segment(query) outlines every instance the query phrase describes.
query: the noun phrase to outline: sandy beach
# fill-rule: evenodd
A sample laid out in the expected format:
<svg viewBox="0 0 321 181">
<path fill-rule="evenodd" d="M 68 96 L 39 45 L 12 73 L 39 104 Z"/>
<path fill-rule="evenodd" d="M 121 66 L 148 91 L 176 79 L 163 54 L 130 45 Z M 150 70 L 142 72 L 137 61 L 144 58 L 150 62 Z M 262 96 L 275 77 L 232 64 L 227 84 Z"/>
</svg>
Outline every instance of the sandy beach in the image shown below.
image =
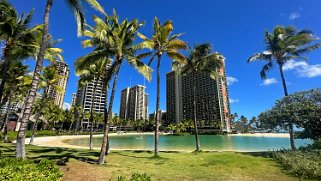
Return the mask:
<svg viewBox="0 0 321 181">
<path fill-rule="evenodd" d="M 227 136 L 244 136 L 259 137 L 276 137 L 287 138 L 291 137 L 289 135 L 289 133 L 241 133 L 237 134 L 230 134 Z"/>
</svg>

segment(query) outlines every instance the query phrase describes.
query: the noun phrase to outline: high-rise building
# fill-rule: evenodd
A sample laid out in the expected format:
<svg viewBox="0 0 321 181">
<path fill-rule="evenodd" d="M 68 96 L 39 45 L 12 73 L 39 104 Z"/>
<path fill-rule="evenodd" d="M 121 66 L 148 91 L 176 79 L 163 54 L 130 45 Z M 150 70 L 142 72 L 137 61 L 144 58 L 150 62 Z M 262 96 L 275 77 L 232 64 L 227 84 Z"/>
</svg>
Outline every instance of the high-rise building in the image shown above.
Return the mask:
<svg viewBox="0 0 321 181">
<path fill-rule="evenodd" d="M 75 106 L 76 105 L 77 93 L 73 93 L 72 96 L 71 106 Z"/>
<path fill-rule="evenodd" d="M 96 86 L 95 95 L 94 92 L 94 87 L 96 80 L 96 79 L 93 80 L 86 84 L 82 87 L 78 87 L 76 98 L 76 103 L 77 105 L 82 106 L 85 112 L 90 112 L 92 104 L 93 101 L 93 111 L 99 113 L 103 113 L 106 106 L 106 85 L 105 87 L 101 78 L 100 78 Z"/>
<path fill-rule="evenodd" d="M 135 120 L 142 119 L 144 120 L 148 118 L 148 96 L 145 92 L 146 87 L 141 85 L 136 85 L 136 86 L 129 88 L 123 89 L 121 93 L 120 111 L 119 115 L 121 119 L 128 119 Z"/>
<path fill-rule="evenodd" d="M 230 122 L 228 116 L 230 111 L 228 93 L 225 70 L 225 66 L 218 71 L 222 77 L 213 79 L 208 75 L 202 73 L 198 73 L 195 75 L 196 83 L 196 90 L 195 94 L 196 100 L 196 114 L 197 120 L 203 121 L 206 127 L 220 127 L 222 131 L 230 132 Z M 193 119 L 193 84 L 192 75 L 188 74 L 184 76 L 179 75 L 178 70 L 170 72 L 166 75 L 167 111 L 167 124 L 173 123 L 177 123 L 183 120 L 188 120 Z"/>
<path fill-rule="evenodd" d="M 62 88 L 63 91 L 58 91 L 52 87 L 49 87 L 49 89 L 47 91 L 48 96 L 54 100 L 54 104 L 55 104 L 61 108 L 63 108 L 64 103 L 64 99 L 66 91 L 67 84 L 70 72 L 70 71 L 67 64 L 63 62 L 57 62 L 53 65 L 56 67 L 57 71 L 57 72 L 61 77 L 58 82 L 57 85 Z"/>
<path fill-rule="evenodd" d="M 78 88 L 76 96 L 76 103 L 74 103 L 78 106 L 80 106 L 83 108 L 84 112 L 90 112 L 92 104 L 93 102 L 93 111 L 97 113 L 104 113 L 104 111 L 106 107 L 106 87 L 103 83 L 102 78 L 100 78 L 97 83 L 95 93 L 94 92 L 94 86 L 96 82 L 96 79 L 93 80 L 89 82 L 82 87 L 77 86 L 79 87 Z M 81 123 L 81 126 L 86 129 L 89 129 L 90 123 L 89 124 L 89 119 L 83 119 Z"/>
</svg>

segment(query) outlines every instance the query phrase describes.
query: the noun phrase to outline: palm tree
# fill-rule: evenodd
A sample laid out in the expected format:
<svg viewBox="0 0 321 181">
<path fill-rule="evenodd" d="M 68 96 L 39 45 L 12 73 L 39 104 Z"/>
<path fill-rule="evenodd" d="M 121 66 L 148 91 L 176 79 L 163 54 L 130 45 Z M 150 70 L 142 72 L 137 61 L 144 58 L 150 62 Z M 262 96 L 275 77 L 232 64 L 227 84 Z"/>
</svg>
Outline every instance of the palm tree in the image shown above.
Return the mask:
<svg viewBox="0 0 321 181">
<path fill-rule="evenodd" d="M 42 113 L 42 110 L 45 106 L 48 101 L 48 95 L 49 91 L 51 88 L 59 92 L 61 92 L 63 91 L 62 87 L 58 85 L 59 80 L 63 77 L 59 75 L 57 71 L 58 71 L 56 67 L 53 65 L 52 65 L 44 68 L 43 73 L 40 77 L 41 80 L 39 84 L 40 89 L 43 89 L 43 92 L 42 97 L 40 101 L 39 107 L 34 106 L 35 110 L 34 112 L 35 116 L 35 122 L 33 123 L 32 130 L 32 136 L 31 136 L 29 144 L 33 144 L 33 141 L 35 136 L 35 132 L 36 132 L 39 119 Z"/>
<path fill-rule="evenodd" d="M 90 124 L 90 135 L 89 148 L 93 150 L 93 134 L 94 114 L 94 108 L 96 89 L 97 85 L 99 81 L 103 77 L 100 75 L 105 75 L 106 67 L 111 63 L 111 59 L 100 59 L 93 62 L 85 61 L 76 61 L 75 66 L 77 75 L 81 76 L 79 83 L 79 85 L 83 86 L 89 82 L 94 80 L 94 86 L 92 94 L 92 101 L 90 111 L 90 116 L 89 120 Z"/>
<path fill-rule="evenodd" d="M 210 44 L 204 43 L 205 44 L 195 45 L 193 49 L 189 47 L 189 55 L 187 59 L 186 60 L 186 64 L 182 67 L 181 71 L 182 75 L 191 75 L 193 82 L 193 117 L 195 134 L 196 146 L 196 150 L 194 151 L 200 151 L 200 145 L 198 136 L 197 119 L 196 108 L 197 110 L 196 103 L 196 90 L 197 86 L 196 81 L 196 76 L 199 74 L 204 74 L 209 76 L 214 79 L 219 77 L 219 70 L 223 67 L 224 59 L 224 57 L 219 53 L 218 52 L 212 53 L 212 47 Z"/>
<path fill-rule="evenodd" d="M 104 19 L 99 18 L 95 16 L 94 20 L 97 26 L 93 27 L 88 26 L 88 30 L 84 34 L 90 38 L 83 41 L 83 47 L 94 47 L 94 50 L 88 54 L 78 59 L 77 61 L 84 61 L 91 62 L 96 61 L 102 59 L 114 58 L 113 64 L 106 66 L 106 74 L 104 78 L 104 83 L 106 87 L 110 79 L 113 77 L 113 82 L 112 89 L 109 101 L 108 111 L 105 109 L 104 131 L 104 135 L 101 148 L 100 154 L 98 162 L 103 165 L 108 141 L 109 118 L 110 120 L 112 116 L 112 109 L 119 71 L 123 62 L 123 61 L 127 61 L 129 65 L 133 66 L 135 69 L 147 79 L 150 80 L 152 70 L 146 65 L 139 60 L 147 55 L 143 54 L 135 56 L 140 47 L 134 46 L 134 41 L 138 30 L 144 23 L 139 23 L 137 19 L 131 21 L 125 20 L 119 23 L 119 18 L 114 10 L 114 14 L 110 16 L 105 15 Z"/>
<path fill-rule="evenodd" d="M 263 52 L 257 53 L 250 57 L 247 61 L 248 63 L 257 60 L 263 60 L 266 64 L 262 68 L 260 74 L 262 79 L 266 79 L 266 73 L 272 69 L 274 64 L 278 65 L 284 91 L 284 95 L 288 97 L 288 92 L 286 83 L 283 71 L 283 67 L 285 63 L 291 60 L 296 59 L 300 59 L 307 60 L 300 55 L 318 49 L 321 45 L 321 43 L 313 43 L 320 38 L 313 36 L 312 32 L 307 30 L 298 31 L 298 30 L 291 26 L 286 27 L 280 26 L 274 27 L 273 33 L 265 32 L 264 38 L 267 49 Z M 295 150 L 293 126 L 290 122 L 289 126 L 290 142 L 292 150 Z"/>
<path fill-rule="evenodd" d="M 2 56 L 1 58 L 3 62 L 1 69 L 0 97 L 0 103 L 3 97 L 4 88 L 8 78 L 8 71 L 12 63 L 23 60 L 33 55 L 35 51 L 36 43 L 36 38 L 41 31 L 42 27 L 41 25 L 37 25 L 31 28 L 30 27 L 30 22 L 32 17 L 33 11 L 32 11 L 25 16 L 23 15 L 19 16 L 15 9 L 5 0 L 0 0 L 0 43 L 4 45 L 4 47 L 2 50 Z"/>
<path fill-rule="evenodd" d="M 20 157 L 25 158 L 25 144 L 24 140 L 26 135 L 26 130 L 29 118 L 31 111 L 36 95 L 37 86 L 39 81 L 40 76 L 46 49 L 48 42 L 49 21 L 49 17 L 51 9 L 53 4 L 53 0 L 47 0 L 44 16 L 44 26 L 42 34 L 42 39 L 37 57 L 36 65 L 34 71 L 32 85 L 31 89 L 29 90 L 25 106 L 22 116 L 20 128 L 17 136 L 16 147 L 16 157 Z M 81 0 L 67 0 L 66 2 L 73 11 L 77 22 L 78 28 L 78 35 L 82 35 L 84 28 L 84 24 L 85 20 L 82 6 L 81 5 Z M 104 10 L 96 0 L 87 0 L 85 1 L 95 9 L 105 14 Z"/>
<path fill-rule="evenodd" d="M 153 31 L 153 38 L 150 39 L 143 35 L 138 32 L 138 36 L 144 40 L 143 42 L 138 45 L 141 47 L 148 48 L 153 51 L 146 53 L 146 55 L 152 55 L 152 57 L 148 64 L 148 67 L 152 63 L 155 58 L 157 58 L 157 91 L 156 108 L 155 131 L 155 142 L 154 155 L 158 157 L 158 140 L 160 119 L 161 119 L 159 114 L 160 110 L 160 65 L 162 56 L 166 53 L 167 56 L 171 58 L 175 62 L 184 63 L 185 57 L 179 51 L 187 48 L 187 47 L 184 41 L 177 39 L 182 34 L 171 35 L 173 29 L 173 25 L 172 21 L 167 21 L 162 25 L 156 16 L 154 20 Z"/>
<path fill-rule="evenodd" d="M 29 76 L 25 75 L 28 73 L 28 66 L 24 66 L 21 62 L 14 62 L 16 63 L 12 63 L 8 71 L 8 81 L 5 86 L 4 93 L 4 97 L 3 101 L 6 100 L 7 104 L 7 110 L 6 110 L 3 122 L 4 132 L 4 141 L 7 142 L 8 140 L 7 134 L 7 130 L 8 118 L 12 111 L 12 103 L 16 102 L 20 97 L 21 96 L 25 96 L 24 93 L 26 89 L 27 88 L 28 88 L 31 82 L 27 77 Z"/>
</svg>

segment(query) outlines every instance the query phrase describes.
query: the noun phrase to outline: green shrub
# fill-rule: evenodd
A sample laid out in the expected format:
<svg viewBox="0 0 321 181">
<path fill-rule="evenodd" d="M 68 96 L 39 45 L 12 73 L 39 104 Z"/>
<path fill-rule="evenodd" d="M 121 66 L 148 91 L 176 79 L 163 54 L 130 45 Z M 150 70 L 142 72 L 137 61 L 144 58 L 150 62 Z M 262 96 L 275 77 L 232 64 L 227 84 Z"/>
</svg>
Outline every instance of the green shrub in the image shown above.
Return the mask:
<svg viewBox="0 0 321 181">
<path fill-rule="evenodd" d="M 35 181 L 52 181 L 61 180 L 63 174 L 59 171 L 59 167 L 54 164 L 55 163 L 47 159 L 43 159 L 38 163 L 36 163 L 30 160 L 26 160 L 13 158 L 2 158 L 4 159 L 0 159 L 0 180 L 18 181 L 22 180 Z"/>
<path fill-rule="evenodd" d="M 151 181 L 151 180 L 150 176 L 149 176 L 144 173 L 145 174 L 133 173 L 130 179 L 130 181 Z M 119 176 L 117 179 L 117 181 L 126 181 L 126 178 L 123 176 Z"/>
<path fill-rule="evenodd" d="M 315 150 L 307 150 L 287 151 L 275 152 L 273 153 L 273 157 L 279 161 L 280 161 L 283 166 L 292 173 L 302 178 L 310 178 L 321 179 L 321 150 L 313 149 Z"/>
</svg>

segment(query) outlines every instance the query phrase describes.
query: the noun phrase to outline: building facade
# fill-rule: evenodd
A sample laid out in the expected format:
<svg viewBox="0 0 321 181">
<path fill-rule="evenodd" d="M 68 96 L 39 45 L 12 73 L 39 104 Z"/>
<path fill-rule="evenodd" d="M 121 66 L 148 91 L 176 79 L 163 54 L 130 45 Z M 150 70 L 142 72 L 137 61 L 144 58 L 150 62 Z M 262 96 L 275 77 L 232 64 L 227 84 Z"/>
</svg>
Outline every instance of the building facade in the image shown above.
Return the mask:
<svg viewBox="0 0 321 181">
<path fill-rule="evenodd" d="M 64 104 L 64 99 L 66 91 L 67 84 L 70 72 L 70 71 L 67 64 L 63 62 L 57 62 L 53 65 L 56 67 L 57 71 L 57 72 L 61 77 L 58 82 L 57 85 L 62 88 L 63 91 L 58 91 L 53 88 L 54 87 L 49 87 L 49 89 L 47 90 L 47 94 L 52 100 L 53 98 L 54 103 L 62 109 Z"/>
<path fill-rule="evenodd" d="M 119 115 L 121 119 L 126 119 L 137 120 L 141 119 L 145 120 L 148 119 L 148 96 L 145 92 L 146 87 L 141 85 L 136 85 L 136 86 L 129 88 L 124 89 L 121 91 L 120 110 Z"/>
<path fill-rule="evenodd" d="M 225 66 L 218 71 L 222 77 L 213 79 L 208 75 L 202 73 L 198 73 L 195 75 L 196 89 L 196 114 L 197 120 L 202 121 L 203 127 L 219 128 L 223 131 L 231 132 L 230 121 L 228 117 L 230 111 L 229 102 L 228 91 L 226 79 Z M 183 76 L 179 75 L 178 70 L 170 72 L 166 76 L 166 88 L 167 98 L 166 102 L 167 106 L 167 124 L 173 123 L 177 123 L 183 120 L 188 120 L 193 119 L 193 115 L 194 111 L 193 106 L 193 82 L 192 75 L 190 74 Z"/>
<path fill-rule="evenodd" d="M 75 106 L 76 104 L 77 97 L 77 93 L 73 93 L 72 96 L 71 106 Z"/>
<path fill-rule="evenodd" d="M 93 111 L 97 113 L 104 113 L 104 109 L 106 108 L 106 86 L 104 86 L 102 79 L 99 79 L 97 84 L 96 87 L 95 94 L 94 92 L 94 88 L 96 80 L 97 79 L 94 79 L 82 87 L 78 87 L 77 93 L 76 96 L 76 104 L 84 109 L 84 112 L 90 112 L 92 104 L 93 102 Z"/>
</svg>

